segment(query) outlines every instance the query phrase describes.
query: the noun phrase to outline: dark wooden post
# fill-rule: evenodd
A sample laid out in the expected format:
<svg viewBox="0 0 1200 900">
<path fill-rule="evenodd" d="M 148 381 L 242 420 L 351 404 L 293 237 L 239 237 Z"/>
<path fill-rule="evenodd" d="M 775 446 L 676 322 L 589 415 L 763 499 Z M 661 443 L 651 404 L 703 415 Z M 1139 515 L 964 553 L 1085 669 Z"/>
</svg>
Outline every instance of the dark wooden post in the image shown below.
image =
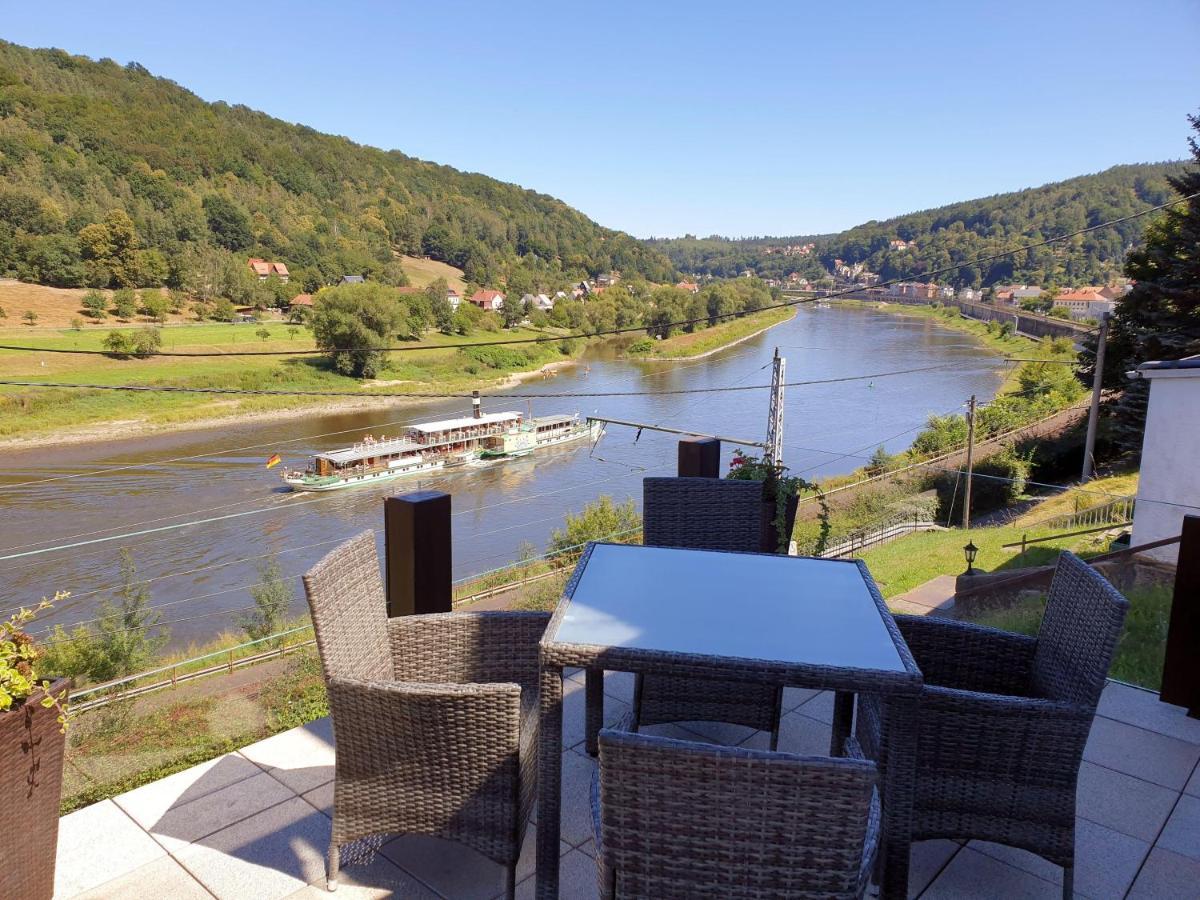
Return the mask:
<svg viewBox="0 0 1200 900">
<path fill-rule="evenodd" d="M 1184 707 L 1192 718 L 1200 718 L 1200 647 L 1200 516 L 1188 515 L 1183 520 L 1170 618 L 1167 637 L 1160 699 L 1165 702 Z"/>
<path fill-rule="evenodd" d="M 683 477 L 699 477 L 720 478 L 720 442 L 717 438 L 703 437 L 689 437 L 680 440 L 678 444 L 678 476 Z"/>
<path fill-rule="evenodd" d="M 384 499 L 387 606 L 389 617 L 416 614 L 451 612 L 452 603 L 451 494 L 437 491 L 418 491 Z"/>
</svg>

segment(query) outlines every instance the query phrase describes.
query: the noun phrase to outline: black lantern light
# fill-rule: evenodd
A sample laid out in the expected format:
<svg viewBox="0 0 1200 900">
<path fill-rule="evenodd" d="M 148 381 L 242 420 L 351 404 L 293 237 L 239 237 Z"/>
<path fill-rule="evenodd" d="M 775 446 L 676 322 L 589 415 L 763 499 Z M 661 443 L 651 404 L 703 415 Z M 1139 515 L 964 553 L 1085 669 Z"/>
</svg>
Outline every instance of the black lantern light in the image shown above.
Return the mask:
<svg viewBox="0 0 1200 900">
<path fill-rule="evenodd" d="M 973 564 L 976 558 L 979 549 L 970 541 L 963 549 L 967 564 L 966 575 L 974 575 Z"/>
</svg>

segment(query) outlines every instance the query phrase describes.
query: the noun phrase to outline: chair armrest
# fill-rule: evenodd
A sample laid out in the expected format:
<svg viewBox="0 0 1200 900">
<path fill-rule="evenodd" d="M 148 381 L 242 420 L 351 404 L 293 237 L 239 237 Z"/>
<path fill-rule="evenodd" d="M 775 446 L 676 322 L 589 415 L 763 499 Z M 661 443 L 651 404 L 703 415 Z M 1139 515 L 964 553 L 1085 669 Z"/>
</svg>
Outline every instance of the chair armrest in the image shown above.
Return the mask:
<svg viewBox="0 0 1200 900">
<path fill-rule="evenodd" d="M 550 613 L 530 612 L 487 611 L 406 616 L 389 619 L 388 629 L 397 681 L 417 682 L 475 683 L 512 682 L 533 690 L 537 689 L 539 673 L 539 642 L 550 618 Z"/>
<path fill-rule="evenodd" d="M 926 685 L 921 698 L 918 758 L 918 767 L 942 772 L 981 773 L 990 778 L 1039 778 L 1051 783 L 1067 776 L 1075 778 L 1094 715 L 1092 709 L 1072 703 Z"/>
<path fill-rule="evenodd" d="M 895 620 L 921 671 L 926 685 L 936 685 L 973 691 L 1022 696 L 1030 691 L 1032 663 L 1037 644 L 1036 638 L 964 622 L 923 616 L 895 615 Z"/>
<path fill-rule="evenodd" d="M 481 783 L 499 766 L 511 766 L 515 778 L 520 734 L 520 687 L 515 684 L 421 684 L 370 681 L 334 677 L 327 680 L 336 744 L 339 776 L 354 778 L 356 774 L 367 776 L 403 767 L 450 766 L 456 777 Z"/>
</svg>

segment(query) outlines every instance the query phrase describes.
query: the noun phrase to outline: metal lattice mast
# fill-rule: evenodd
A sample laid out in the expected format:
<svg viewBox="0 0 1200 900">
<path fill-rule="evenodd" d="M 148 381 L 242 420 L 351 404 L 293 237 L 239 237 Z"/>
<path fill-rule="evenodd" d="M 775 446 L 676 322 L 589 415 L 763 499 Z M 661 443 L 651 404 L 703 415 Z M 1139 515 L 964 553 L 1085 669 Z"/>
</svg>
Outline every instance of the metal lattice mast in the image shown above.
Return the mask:
<svg viewBox="0 0 1200 900">
<path fill-rule="evenodd" d="M 766 438 L 765 460 L 770 463 L 781 464 L 783 453 L 783 413 L 785 360 L 779 355 L 779 349 L 775 348 L 774 354 L 771 391 Z"/>
</svg>

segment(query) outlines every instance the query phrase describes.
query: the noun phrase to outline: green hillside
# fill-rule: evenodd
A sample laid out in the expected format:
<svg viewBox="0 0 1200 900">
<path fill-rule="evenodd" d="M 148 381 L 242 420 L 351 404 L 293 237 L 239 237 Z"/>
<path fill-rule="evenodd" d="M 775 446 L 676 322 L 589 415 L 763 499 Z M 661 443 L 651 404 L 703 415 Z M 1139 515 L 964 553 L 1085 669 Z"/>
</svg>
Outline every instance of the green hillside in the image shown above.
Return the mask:
<svg viewBox="0 0 1200 900">
<path fill-rule="evenodd" d="M 834 236 L 760 238 L 733 240 L 718 237 L 651 240 L 650 245 L 663 251 L 681 271 L 729 277 L 747 268 L 763 277 L 782 278 L 794 271 L 811 279 L 831 272 L 837 258 L 849 264 L 861 263 L 886 279 L 921 276 L 925 272 L 1058 235 L 1140 211 L 1176 197 L 1166 178 L 1183 172 L 1183 163 L 1122 165 L 1097 173 L 1020 191 L 973 200 L 860 225 Z M 967 267 L 942 280 L 958 286 L 978 287 L 1008 281 L 1046 285 L 1098 284 L 1119 273 L 1127 250 L 1139 242 L 1148 219 L 1139 219 L 991 264 L 985 268 Z M 809 256 L 786 256 L 766 249 L 813 242 L 817 245 Z M 913 243 L 902 249 L 891 249 L 893 239 Z"/>
<path fill-rule="evenodd" d="M 509 279 L 524 286 L 614 270 L 669 282 L 674 273 L 666 258 L 626 234 L 606 229 L 554 198 L 480 175 L 357 144 L 239 106 L 208 102 L 133 63 L 126 65 L 0 42 L 0 275 L 62 287 L 181 286 L 217 252 L 284 261 L 309 289 L 351 272 L 401 283 L 399 255 L 427 256 L 462 269 L 468 282 L 497 285 Z M 110 218 L 116 209 L 132 218 L 132 236 L 120 215 Z"/>
</svg>

